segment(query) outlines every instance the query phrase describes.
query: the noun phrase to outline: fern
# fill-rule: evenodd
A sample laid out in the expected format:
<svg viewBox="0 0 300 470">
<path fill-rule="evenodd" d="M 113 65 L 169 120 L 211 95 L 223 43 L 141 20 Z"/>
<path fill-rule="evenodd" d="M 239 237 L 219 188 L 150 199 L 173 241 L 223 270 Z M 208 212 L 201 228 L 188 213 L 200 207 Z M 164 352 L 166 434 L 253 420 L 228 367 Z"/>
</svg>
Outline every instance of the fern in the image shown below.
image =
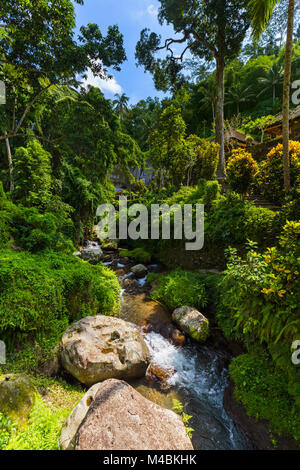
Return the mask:
<svg viewBox="0 0 300 470">
<path fill-rule="evenodd" d="M 188 423 L 192 417 L 191 415 L 186 414 L 183 410 L 183 405 L 179 400 L 175 399 L 173 399 L 172 402 L 173 402 L 173 406 L 172 408 L 177 414 L 181 416 L 183 423 L 185 424 L 186 432 L 189 438 L 192 439 L 192 434 L 194 430 L 194 429 L 189 426 L 188 427 Z"/>
<path fill-rule="evenodd" d="M 13 435 L 9 443 L 6 448 L 6 450 L 59 450 L 59 439 L 62 426 L 69 412 L 68 410 L 59 410 L 54 412 L 48 408 L 39 396 L 36 396 L 34 405 L 31 412 L 28 423 L 25 429 L 20 431 Z"/>
</svg>

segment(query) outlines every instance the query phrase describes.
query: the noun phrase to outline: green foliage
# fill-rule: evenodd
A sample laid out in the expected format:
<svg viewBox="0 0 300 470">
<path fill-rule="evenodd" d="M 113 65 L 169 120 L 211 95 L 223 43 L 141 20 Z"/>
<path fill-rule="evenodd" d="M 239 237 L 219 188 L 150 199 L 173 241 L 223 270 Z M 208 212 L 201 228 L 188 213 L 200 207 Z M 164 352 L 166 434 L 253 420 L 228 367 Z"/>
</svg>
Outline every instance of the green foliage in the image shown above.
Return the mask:
<svg viewBox="0 0 300 470">
<path fill-rule="evenodd" d="M 176 413 L 181 416 L 182 419 L 184 424 L 185 424 L 187 434 L 190 439 L 192 439 L 192 434 L 194 430 L 194 429 L 189 426 L 188 423 L 192 417 L 191 415 L 186 414 L 183 410 L 183 404 L 178 400 L 177 399 L 173 399 L 172 402 L 173 402 L 173 406 L 172 408 L 175 412 Z"/>
<path fill-rule="evenodd" d="M 201 183 L 199 180 L 198 186 L 199 184 L 199 188 L 203 188 L 203 193 L 202 200 L 206 210 L 211 207 L 212 203 L 220 197 L 220 186 L 218 182 L 216 181 L 206 181 L 203 187 L 203 179 Z"/>
<path fill-rule="evenodd" d="M 281 344 L 283 347 L 285 342 L 291 342 L 300 335 L 300 322 L 298 312 L 300 298 L 299 275 L 300 269 L 299 259 L 300 251 L 300 223 L 288 222 L 283 229 L 279 242 L 279 248 L 275 247 L 270 248 L 263 254 L 257 253 L 255 244 L 251 244 L 245 260 L 236 255 L 236 249 L 231 249 L 229 260 L 222 283 L 223 291 L 222 301 L 224 306 L 225 316 L 230 318 L 231 332 L 237 339 L 246 338 L 269 344 Z M 290 361 L 290 357 L 285 357 L 286 364 Z M 286 353 L 284 346 L 282 353 Z"/>
<path fill-rule="evenodd" d="M 272 115 L 268 115 L 266 116 L 262 116 L 252 121 L 252 120 L 249 121 L 243 125 L 243 131 L 249 133 L 253 136 L 257 136 L 260 131 L 260 141 L 263 142 L 264 134 L 264 129 L 269 126 L 275 121 L 275 117 Z"/>
<path fill-rule="evenodd" d="M 248 192 L 249 188 L 253 185 L 255 176 L 258 170 L 258 166 L 256 162 L 253 158 L 251 154 L 243 149 L 239 148 L 233 150 L 231 156 L 228 161 L 226 170 L 227 174 L 227 181 L 231 189 L 240 193 L 245 194 Z"/>
<path fill-rule="evenodd" d="M 133 259 L 141 263 L 149 263 L 151 260 L 151 254 L 146 251 L 142 248 L 139 248 L 139 247 L 132 250 L 121 250 L 119 253 L 120 257 L 128 257 Z"/>
<path fill-rule="evenodd" d="M 2 183 L 0 180 L 0 249 L 8 247 L 11 234 L 11 230 L 9 222 L 10 222 L 11 213 L 14 209 L 14 205 L 10 202 L 9 202 L 3 189 Z"/>
<path fill-rule="evenodd" d="M 54 342 L 66 328 L 69 322 L 88 315 L 103 314 L 113 314 L 117 312 L 119 305 L 119 285 L 114 273 L 103 265 L 93 266 L 72 256 L 52 253 L 44 253 L 36 256 L 25 252 L 16 252 L 7 250 L 0 253 L 0 287 L 1 291 L 0 308 L 1 313 L 0 324 L 1 337 L 14 344 L 22 338 L 38 339 L 53 338 Z"/>
<path fill-rule="evenodd" d="M 5 450 L 59 450 L 59 440 L 62 427 L 70 411 L 65 409 L 54 411 L 47 407 L 43 400 L 38 396 L 36 396 L 34 405 L 30 414 L 28 424 L 24 430 L 20 430 L 15 434 L 13 434 Z"/>
<path fill-rule="evenodd" d="M 12 233 L 18 244 L 23 248 L 32 252 L 36 252 L 48 249 L 52 249 L 63 252 L 70 253 L 74 251 L 74 247 L 72 241 L 66 236 L 72 236 L 74 228 L 71 220 L 66 218 L 61 212 L 59 216 L 57 216 L 51 212 L 40 213 L 35 207 L 27 208 L 21 206 L 17 206 L 12 214 L 10 222 Z"/>
<path fill-rule="evenodd" d="M 188 163 L 187 169 L 189 177 L 189 184 L 197 182 L 198 179 L 201 178 L 208 180 L 213 179 L 216 175 L 217 168 L 219 156 L 219 145 L 213 142 L 209 142 L 194 135 L 190 135 L 186 140 L 186 144 L 189 150 L 189 154 L 190 160 Z"/>
<path fill-rule="evenodd" d="M 2 413 L 0 413 L 0 450 L 5 450 L 6 447 L 9 441 L 12 434 L 15 430 L 15 428 L 11 420 L 8 418 Z"/>
<path fill-rule="evenodd" d="M 186 126 L 183 119 L 179 108 L 177 108 L 173 105 L 171 105 L 162 112 L 157 129 L 150 135 L 150 155 L 151 161 L 155 169 L 162 169 L 162 179 L 164 183 L 169 182 L 177 182 L 182 180 L 182 170 L 185 164 L 184 157 L 184 139 L 186 130 Z"/>
<path fill-rule="evenodd" d="M 173 25 L 175 31 L 188 39 L 188 46 L 182 56 L 189 50 L 197 64 L 202 59 L 210 61 L 217 57 L 226 62 L 233 60 L 239 53 L 241 45 L 249 25 L 249 19 L 246 8 L 248 1 L 239 0 L 232 5 L 229 1 L 220 8 L 216 8 L 215 2 L 198 0 L 192 3 L 188 0 L 176 1 L 178 0 L 161 0 L 160 17 L 161 23 L 165 22 Z M 139 42 L 136 47 L 136 58 L 139 65 L 143 65 L 146 70 L 153 74 L 156 87 L 165 91 L 176 84 L 184 82 L 182 71 L 183 65 L 173 59 L 175 52 L 173 47 L 176 42 L 171 39 L 163 43 L 161 36 L 148 30 L 144 29 L 141 33 Z M 166 58 L 154 57 L 161 49 L 166 49 Z"/>
<path fill-rule="evenodd" d="M 14 159 L 14 174 L 15 190 L 13 195 L 14 199 L 27 206 L 45 207 L 51 197 L 52 174 L 51 167 L 51 155 L 43 149 L 40 143 L 36 140 L 32 139 L 27 144 L 26 148 L 22 147 L 16 149 Z"/>
<path fill-rule="evenodd" d="M 196 273 L 182 270 L 176 270 L 164 275 L 159 275 L 157 278 L 159 285 L 152 295 L 152 298 L 158 300 L 163 301 L 172 310 L 178 307 L 185 305 L 201 309 L 207 305 L 207 296 L 204 285 L 202 281 L 202 277 Z M 151 281 L 151 277 L 148 276 L 147 280 Z"/>
<path fill-rule="evenodd" d="M 274 227 L 273 222 L 275 213 L 271 210 L 255 206 L 251 203 L 245 200 L 237 194 L 233 193 L 221 197 L 214 202 L 208 216 L 208 221 L 205 234 L 215 243 L 224 247 L 237 245 L 246 242 L 248 238 L 263 244 L 274 235 Z"/>
<path fill-rule="evenodd" d="M 230 374 L 235 384 L 235 397 L 245 408 L 248 414 L 256 419 L 263 419 L 268 420 L 273 430 L 278 433 L 284 435 L 291 436 L 300 441 L 300 406 L 296 404 L 288 389 L 288 377 L 286 371 L 277 369 L 269 356 L 260 352 L 255 354 L 247 354 L 241 355 L 233 359 L 229 369 Z"/>
<path fill-rule="evenodd" d="M 299 281 L 300 263 L 300 222 L 287 222 L 279 239 L 279 246 L 268 248 L 264 254 L 258 254 L 256 244 L 249 242 L 249 250 L 245 259 L 240 258 L 234 249 L 229 250 L 229 261 L 220 285 L 221 299 L 217 315 L 219 323 L 227 337 L 244 343 L 250 352 L 261 343 L 269 353 L 264 365 L 259 363 L 263 358 L 257 359 L 254 365 L 244 371 L 240 367 L 246 359 L 253 362 L 252 356 L 244 356 L 236 359 L 232 368 L 232 375 L 237 387 L 237 395 L 251 415 L 269 420 L 278 432 L 292 434 L 300 440 L 299 428 L 295 424 L 299 423 L 300 403 L 300 368 L 291 363 L 291 346 L 294 340 L 298 339 L 300 334 L 299 306 L 300 300 L 300 285 Z"/>
<path fill-rule="evenodd" d="M 275 202 L 281 202 L 284 198 L 283 169 L 283 148 L 282 144 L 279 144 L 271 150 L 267 155 L 265 160 L 260 165 L 258 176 L 258 183 L 260 191 L 264 196 Z M 300 143 L 296 141 L 289 141 L 290 163 L 290 167 L 291 187 L 294 194 L 297 198 L 300 190 Z"/>
</svg>

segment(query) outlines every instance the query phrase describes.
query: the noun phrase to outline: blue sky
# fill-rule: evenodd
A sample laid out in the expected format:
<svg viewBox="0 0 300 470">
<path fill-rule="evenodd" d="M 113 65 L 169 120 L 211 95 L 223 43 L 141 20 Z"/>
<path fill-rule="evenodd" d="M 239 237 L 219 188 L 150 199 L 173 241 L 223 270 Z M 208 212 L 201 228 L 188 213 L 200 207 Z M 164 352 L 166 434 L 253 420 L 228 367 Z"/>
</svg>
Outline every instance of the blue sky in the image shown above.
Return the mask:
<svg viewBox="0 0 300 470">
<path fill-rule="evenodd" d="M 121 72 L 112 71 L 114 78 L 110 81 L 104 81 L 94 77 L 90 73 L 88 77 L 88 82 L 94 86 L 101 88 L 107 98 L 113 98 L 115 93 L 124 93 L 130 97 L 130 102 L 133 104 L 149 96 L 165 96 L 154 88 L 151 74 L 145 73 L 142 67 L 136 67 L 135 62 L 135 47 L 140 35 L 140 31 L 145 27 L 164 36 L 172 34 L 172 27 L 165 26 L 161 27 L 158 22 L 157 15 L 159 4 L 158 0 L 85 0 L 84 6 L 75 4 L 76 18 L 77 29 L 82 25 L 89 23 L 97 23 L 104 35 L 109 25 L 118 24 L 120 30 L 124 36 L 124 44 L 128 60 L 122 66 Z"/>
</svg>

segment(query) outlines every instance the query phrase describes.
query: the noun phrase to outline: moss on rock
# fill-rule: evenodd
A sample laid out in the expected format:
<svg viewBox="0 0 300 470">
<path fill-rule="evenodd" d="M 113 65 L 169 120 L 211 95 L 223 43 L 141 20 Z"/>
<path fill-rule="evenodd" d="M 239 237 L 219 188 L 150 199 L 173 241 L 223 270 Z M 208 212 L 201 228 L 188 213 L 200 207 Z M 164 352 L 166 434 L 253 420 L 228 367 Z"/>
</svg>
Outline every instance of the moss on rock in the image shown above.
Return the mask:
<svg viewBox="0 0 300 470">
<path fill-rule="evenodd" d="M 8 375 L 0 377 L 0 412 L 9 417 L 12 421 L 16 421 L 22 428 L 26 423 L 34 402 L 35 390 L 29 378 L 25 376 L 13 375 Z"/>
</svg>

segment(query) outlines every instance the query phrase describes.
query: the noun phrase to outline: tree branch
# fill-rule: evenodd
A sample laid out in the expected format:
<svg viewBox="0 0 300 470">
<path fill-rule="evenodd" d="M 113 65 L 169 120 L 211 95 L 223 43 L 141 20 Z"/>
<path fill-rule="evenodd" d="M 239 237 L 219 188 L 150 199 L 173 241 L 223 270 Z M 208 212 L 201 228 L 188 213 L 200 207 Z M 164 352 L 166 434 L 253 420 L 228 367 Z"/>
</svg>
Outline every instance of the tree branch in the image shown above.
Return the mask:
<svg viewBox="0 0 300 470">
<path fill-rule="evenodd" d="M 18 132 L 26 116 L 31 108 L 41 95 L 48 89 L 52 86 L 52 83 L 51 83 L 41 90 L 40 91 L 34 98 L 34 99 L 30 101 L 26 107 L 22 116 L 16 127 L 15 132 L 16 133 Z"/>
</svg>

